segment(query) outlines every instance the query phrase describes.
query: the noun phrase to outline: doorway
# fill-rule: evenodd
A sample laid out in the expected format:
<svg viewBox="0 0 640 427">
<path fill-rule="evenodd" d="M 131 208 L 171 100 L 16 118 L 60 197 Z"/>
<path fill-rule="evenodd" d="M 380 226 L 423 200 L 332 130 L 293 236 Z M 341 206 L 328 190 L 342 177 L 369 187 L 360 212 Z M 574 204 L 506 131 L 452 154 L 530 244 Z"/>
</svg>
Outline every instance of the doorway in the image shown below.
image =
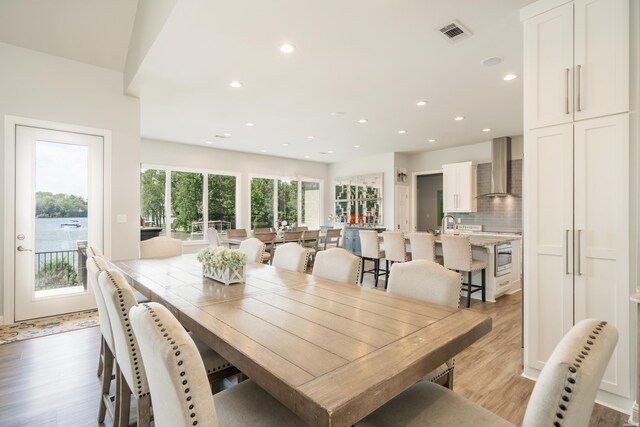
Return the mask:
<svg viewBox="0 0 640 427">
<path fill-rule="evenodd" d="M 417 222 L 416 220 L 417 231 L 425 231 L 438 229 L 441 225 L 443 214 L 443 173 L 435 173 L 433 174 L 418 175 L 416 178 L 416 202 Z"/>
<path fill-rule="evenodd" d="M 86 249 L 89 245 L 103 248 L 104 220 L 104 199 L 103 188 L 104 172 L 103 137 L 93 135 L 17 125 L 15 133 L 14 262 L 14 320 L 18 321 L 84 310 L 96 307 L 91 287 L 87 287 L 86 268 Z"/>
</svg>

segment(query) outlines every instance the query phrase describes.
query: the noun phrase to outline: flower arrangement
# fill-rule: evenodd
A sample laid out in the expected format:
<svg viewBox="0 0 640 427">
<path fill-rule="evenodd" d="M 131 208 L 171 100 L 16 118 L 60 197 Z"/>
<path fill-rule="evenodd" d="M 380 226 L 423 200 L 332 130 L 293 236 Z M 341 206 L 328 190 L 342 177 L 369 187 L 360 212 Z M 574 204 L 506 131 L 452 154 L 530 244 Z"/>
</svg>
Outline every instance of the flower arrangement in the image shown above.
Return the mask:
<svg viewBox="0 0 640 427">
<path fill-rule="evenodd" d="M 206 267 L 218 269 L 228 268 L 232 270 L 237 270 L 246 265 L 247 259 L 246 254 L 238 250 L 234 250 L 223 247 L 219 247 L 213 248 L 209 247 L 201 250 L 197 256 L 197 260 Z"/>
</svg>

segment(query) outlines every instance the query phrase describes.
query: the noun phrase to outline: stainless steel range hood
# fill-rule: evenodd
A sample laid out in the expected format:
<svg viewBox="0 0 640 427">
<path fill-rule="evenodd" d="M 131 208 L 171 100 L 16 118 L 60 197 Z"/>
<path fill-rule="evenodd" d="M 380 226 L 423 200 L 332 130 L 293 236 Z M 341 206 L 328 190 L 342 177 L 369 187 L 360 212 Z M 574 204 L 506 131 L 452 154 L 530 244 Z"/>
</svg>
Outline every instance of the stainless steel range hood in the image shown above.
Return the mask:
<svg viewBox="0 0 640 427">
<path fill-rule="evenodd" d="M 511 156 L 511 138 L 507 136 L 504 137 L 498 138 L 492 140 L 492 160 L 491 183 L 491 188 L 490 193 L 481 195 L 481 197 L 509 196 L 507 179 L 508 173 L 508 162 Z"/>
</svg>

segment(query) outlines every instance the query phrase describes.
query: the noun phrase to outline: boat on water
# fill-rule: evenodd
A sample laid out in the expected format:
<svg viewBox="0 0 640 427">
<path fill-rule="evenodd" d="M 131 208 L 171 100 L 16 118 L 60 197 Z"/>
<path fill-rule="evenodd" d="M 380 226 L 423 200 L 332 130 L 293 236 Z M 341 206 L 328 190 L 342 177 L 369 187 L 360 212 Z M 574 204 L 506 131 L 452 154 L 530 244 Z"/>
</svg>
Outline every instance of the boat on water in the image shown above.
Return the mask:
<svg viewBox="0 0 640 427">
<path fill-rule="evenodd" d="M 81 225 L 78 220 L 69 220 L 69 222 L 61 223 L 60 226 L 62 228 L 80 228 L 81 226 Z"/>
</svg>

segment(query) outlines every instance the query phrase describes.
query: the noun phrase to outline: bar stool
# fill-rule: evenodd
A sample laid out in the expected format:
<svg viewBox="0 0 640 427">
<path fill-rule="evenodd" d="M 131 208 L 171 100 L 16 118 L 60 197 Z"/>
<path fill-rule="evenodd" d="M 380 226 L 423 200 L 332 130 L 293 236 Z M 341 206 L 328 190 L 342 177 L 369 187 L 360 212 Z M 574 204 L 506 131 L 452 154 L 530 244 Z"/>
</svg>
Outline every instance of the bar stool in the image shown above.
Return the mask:
<svg viewBox="0 0 640 427">
<path fill-rule="evenodd" d="M 419 232 L 414 232 L 409 235 L 412 258 L 413 260 L 422 259 L 436 262 L 442 265 L 444 260 L 441 256 L 437 256 L 435 250 L 435 238 L 431 233 Z"/>
<path fill-rule="evenodd" d="M 468 281 L 467 284 L 467 307 L 470 307 L 471 294 L 475 292 L 481 291 L 482 301 L 486 301 L 486 273 L 487 261 L 473 260 L 472 255 L 472 249 L 469 236 L 455 235 L 450 235 L 442 234 L 442 243 L 444 259 L 444 266 L 449 269 L 459 272 L 467 272 Z M 481 269 L 482 285 L 472 285 L 472 273 Z"/>
<path fill-rule="evenodd" d="M 388 273 L 389 273 L 389 261 L 386 260 L 386 270 L 380 270 L 380 259 L 386 258 L 385 251 L 381 250 L 377 231 L 373 230 L 360 230 L 359 234 L 361 245 L 361 252 L 362 264 L 360 279 L 360 284 L 362 284 L 365 273 L 374 273 L 375 281 L 376 288 L 380 274 L 385 276 L 385 289 L 386 289 Z M 369 270 L 365 270 L 364 266 L 366 260 L 373 261 L 374 264 L 374 268 Z"/>
<path fill-rule="evenodd" d="M 391 267 L 396 262 L 406 262 L 411 260 L 411 254 L 406 252 L 406 246 L 404 234 L 403 232 L 398 232 L 386 231 L 382 233 L 385 251 L 385 258 Z M 390 270 L 385 279 L 385 289 L 387 288 Z"/>
</svg>

